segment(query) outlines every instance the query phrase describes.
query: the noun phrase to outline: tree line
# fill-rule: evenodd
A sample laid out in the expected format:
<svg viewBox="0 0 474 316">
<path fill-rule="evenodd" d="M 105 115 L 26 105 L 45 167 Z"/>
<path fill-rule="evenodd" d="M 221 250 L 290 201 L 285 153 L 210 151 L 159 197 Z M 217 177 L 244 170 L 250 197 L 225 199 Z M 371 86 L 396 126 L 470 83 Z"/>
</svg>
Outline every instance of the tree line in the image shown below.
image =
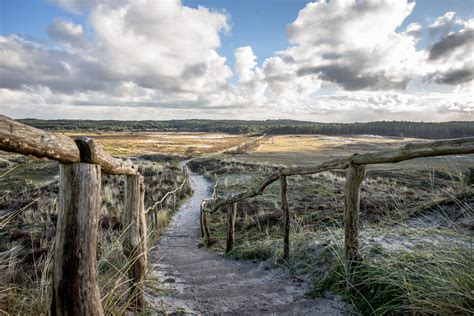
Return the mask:
<svg viewBox="0 0 474 316">
<path fill-rule="evenodd" d="M 474 136 L 474 122 L 468 121 L 459 121 L 435 123 L 431 122 L 389 121 L 381 121 L 362 123 L 324 123 L 290 120 L 267 120 L 257 121 L 235 120 L 208 120 L 200 119 L 178 120 L 158 121 L 154 120 L 136 121 L 100 120 L 53 120 L 23 119 L 17 121 L 42 129 L 58 131 L 121 132 L 137 132 L 144 131 L 167 132 L 220 132 L 234 134 L 269 134 L 273 135 L 286 134 L 312 134 L 335 135 L 361 135 L 365 134 L 385 136 L 412 137 L 433 139 L 454 138 Z"/>
</svg>

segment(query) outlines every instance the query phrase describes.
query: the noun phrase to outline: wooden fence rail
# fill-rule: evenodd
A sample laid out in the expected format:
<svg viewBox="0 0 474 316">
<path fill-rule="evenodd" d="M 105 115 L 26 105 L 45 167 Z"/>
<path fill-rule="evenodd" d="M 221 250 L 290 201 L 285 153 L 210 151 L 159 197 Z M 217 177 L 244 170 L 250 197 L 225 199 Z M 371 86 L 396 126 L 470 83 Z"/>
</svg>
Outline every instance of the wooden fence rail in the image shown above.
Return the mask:
<svg viewBox="0 0 474 316">
<path fill-rule="evenodd" d="M 290 249 L 289 231 L 290 227 L 290 217 L 287 198 L 287 176 L 313 174 L 329 170 L 346 169 L 344 230 L 345 236 L 345 257 L 350 268 L 359 261 L 359 247 L 358 242 L 360 202 L 360 188 L 365 172 L 365 166 L 370 164 L 393 163 L 423 157 L 430 157 L 450 155 L 474 154 L 474 137 L 465 138 L 442 140 L 407 144 L 398 149 L 372 153 L 358 154 L 348 157 L 330 160 L 316 165 L 308 166 L 285 168 L 272 173 L 263 180 L 255 187 L 246 191 L 223 198 L 216 197 L 204 201 L 202 208 L 203 218 L 206 213 L 213 213 L 225 206 L 229 206 L 243 200 L 263 194 L 266 188 L 277 180 L 281 180 L 281 206 L 284 216 L 283 241 L 283 259 L 288 260 Z"/>
<path fill-rule="evenodd" d="M 147 263 L 147 249 L 146 242 L 147 232 L 143 199 L 144 195 L 143 177 L 138 173 L 138 168 L 129 160 L 118 159 L 109 155 L 91 139 L 83 137 L 73 139 L 63 135 L 49 133 L 17 122 L 0 114 L 0 150 L 60 161 L 60 182 L 58 224 L 55 240 L 53 271 L 53 284 L 51 310 L 51 315 L 104 315 L 97 282 L 97 236 L 98 216 L 100 207 L 101 171 L 111 174 L 126 175 L 125 206 L 124 226 L 127 230 L 124 245 L 124 253 L 129 260 L 130 296 L 134 308 L 141 311 L 144 307 L 143 280 Z"/>
</svg>

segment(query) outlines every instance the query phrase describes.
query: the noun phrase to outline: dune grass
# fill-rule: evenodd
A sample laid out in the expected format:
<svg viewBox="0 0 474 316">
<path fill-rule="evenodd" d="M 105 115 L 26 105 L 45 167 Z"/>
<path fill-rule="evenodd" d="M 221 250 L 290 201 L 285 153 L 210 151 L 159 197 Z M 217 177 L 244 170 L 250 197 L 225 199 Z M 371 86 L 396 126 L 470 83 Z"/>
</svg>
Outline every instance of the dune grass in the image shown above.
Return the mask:
<svg viewBox="0 0 474 316">
<path fill-rule="evenodd" d="M 350 276 L 344 257 L 341 195 L 336 193 L 344 182 L 344 177 L 330 173 L 308 178 L 302 177 L 292 180 L 293 191 L 289 193 L 292 213 L 290 238 L 291 248 L 289 260 L 283 261 L 282 219 L 269 217 L 279 206 L 278 187 L 272 188 L 264 196 L 248 200 L 239 206 L 236 233 L 236 246 L 227 256 L 237 259 L 262 260 L 273 266 L 287 269 L 292 276 L 306 280 L 310 285 L 309 296 L 314 298 L 326 295 L 327 291 L 339 294 L 353 305 L 356 311 L 364 315 L 394 315 L 405 314 L 428 315 L 468 315 L 474 313 L 474 263 L 471 236 L 466 230 L 466 221 L 473 220 L 472 193 L 474 189 L 469 181 L 470 173 L 438 174 L 432 171 L 423 188 L 411 188 L 385 178 L 367 178 L 363 187 L 363 203 L 373 215 L 363 214 L 360 240 L 362 260 Z M 226 234 L 226 214 L 216 213 L 209 217 L 212 236 L 218 241 L 211 247 L 220 253 L 224 250 Z M 220 192 L 240 191 L 247 186 L 248 179 L 239 175 L 221 172 Z M 441 187 L 439 175 L 446 179 Z M 312 206 L 316 203 L 323 207 L 319 209 Z M 310 193 L 313 199 L 303 196 Z"/>
<path fill-rule="evenodd" d="M 57 212 L 57 180 L 51 177 L 47 184 L 30 184 L 19 190 L 9 189 L 6 195 L 1 197 L 0 201 L 5 208 L 0 215 L 0 233 L 1 237 L 0 248 L 0 315 L 47 315 L 49 310 L 51 294 L 50 290 L 51 286 L 52 250 L 54 246 L 54 223 Z M 121 215 L 123 211 L 123 182 L 120 176 L 104 176 L 102 180 L 102 206 L 100 212 L 98 239 L 98 281 L 105 315 L 123 315 L 129 313 L 131 303 L 128 293 L 129 285 L 128 270 L 131 265 L 123 253 L 122 246 L 127 227 L 121 227 Z M 166 192 L 172 190 L 183 181 L 185 176 L 180 169 L 172 165 L 156 163 L 140 163 L 140 172 L 144 175 L 147 188 L 145 199 L 146 206 L 157 200 L 161 199 Z M 187 185 L 176 197 L 176 201 L 167 199 L 158 212 L 158 226 L 155 230 L 149 229 L 149 245 L 153 245 L 152 241 L 169 222 L 174 211 L 178 208 L 180 203 L 190 195 L 190 189 Z M 138 286 L 160 289 L 160 281 L 147 275 Z M 25 174 L 28 168 L 32 173 L 39 164 L 23 167 Z M 0 178 L 1 184 L 7 186 L 11 179 Z M 45 250 L 38 256 L 33 255 L 38 249 Z M 32 260 L 25 263 L 25 255 L 32 256 Z M 147 310 L 146 313 L 159 313 L 160 311 Z"/>
</svg>

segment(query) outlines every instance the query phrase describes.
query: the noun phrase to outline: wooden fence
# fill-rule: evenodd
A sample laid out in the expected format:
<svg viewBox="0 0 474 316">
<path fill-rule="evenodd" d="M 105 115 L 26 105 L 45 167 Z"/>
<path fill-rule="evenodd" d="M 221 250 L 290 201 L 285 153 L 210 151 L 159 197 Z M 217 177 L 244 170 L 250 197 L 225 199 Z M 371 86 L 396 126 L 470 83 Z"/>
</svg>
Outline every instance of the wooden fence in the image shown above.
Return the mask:
<svg viewBox="0 0 474 316">
<path fill-rule="evenodd" d="M 281 182 L 281 207 L 284 215 L 283 236 L 283 256 L 285 260 L 289 258 L 290 248 L 289 236 L 290 232 L 290 217 L 287 196 L 287 176 L 314 174 L 325 171 L 340 169 L 346 169 L 345 198 L 344 231 L 345 255 L 349 268 L 359 261 L 359 245 L 358 241 L 359 229 L 360 195 L 360 187 L 365 174 L 365 166 L 371 164 L 394 163 L 417 158 L 449 155 L 474 154 L 474 137 L 468 138 L 454 139 L 408 144 L 396 150 L 359 154 L 344 158 L 330 160 L 316 165 L 281 169 L 269 175 L 254 188 L 225 198 L 219 198 L 215 196 L 211 199 L 204 200 L 201 207 L 201 218 L 207 218 L 206 213 L 213 213 L 223 207 L 228 206 L 228 217 L 227 252 L 231 250 L 235 239 L 234 232 L 236 205 L 239 201 L 261 195 L 270 184 L 278 180 Z M 207 220 L 201 220 L 201 231 L 207 232 L 202 237 L 211 238 Z"/>
<path fill-rule="evenodd" d="M 129 262 L 128 276 L 130 280 L 129 293 L 132 307 L 141 311 L 144 307 L 144 292 L 142 286 L 147 264 L 147 229 L 144 206 L 144 190 L 143 177 L 138 173 L 138 169 L 131 161 L 114 158 L 109 155 L 91 139 L 82 137 L 73 139 L 63 135 L 49 133 L 17 122 L 0 114 L 0 150 L 60 161 L 59 209 L 54 251 L 51 314 L 56 315 L 104 315 L 97 280 L 97 241 L 98 219 L 100 207 L 101 172 L 118 175 L 125 175 L 125 211 L 123 227 L 126 229 L 123 250 Z"/>
</svg>

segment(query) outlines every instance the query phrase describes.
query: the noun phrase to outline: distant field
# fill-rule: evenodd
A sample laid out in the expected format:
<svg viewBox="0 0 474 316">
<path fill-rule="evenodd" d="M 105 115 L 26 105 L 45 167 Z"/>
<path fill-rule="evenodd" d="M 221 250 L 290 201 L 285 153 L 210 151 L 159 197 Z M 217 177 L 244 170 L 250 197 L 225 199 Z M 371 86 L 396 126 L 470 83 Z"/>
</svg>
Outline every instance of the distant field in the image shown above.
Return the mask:
<svg viewBox="0 0 474 316">
<path fill-rule="evenodd" d="M 336 136 L 314 135 L 279 135 L 268 138 L 256 148 L 251 149 L 245 154 L 232 156 L 231 158 L 239 161 L 246 162 L 271 164 L 273 165 L 278 164 L 287 166 L 298 165 L 306 165 L 318 163 L 333 158 L 342 157 L 357 153 L 363 153 L 394 149 L 410 142 L 421 142 L 426 141 L 421 139 L 394 137 L 386 137 L 369 135 L 363 136 Z M 452 156 L 429 158 L 423 158 L 395 164 L 385 164 L 377 166 L 371 166 L 371 168 L 384 169 L 403 168 L 407 166 L 413 167 L 426 168 L 464 169 L 470 166 L 474 165 L 474 155 L 466 156 Z M 224 159 L 229 159 L 230 157 L 223 155 Z"/>
<path fill-rule="evenodd" d="M 233 135 L 221 133 L 184 133 L 162 132 L 157 133 L 151 132 L 138 132 L 134 133 L 116 132 L 108 132 L 106 133 L 67 133 L 67 135 L 72 137 L 83 136 L 91 137 L 105 148 L 111 155 L 126 156 L 130 156 L 142 154 L 151 154 L 155 153 L 170 154 L 206 154 L 218 152 L 235 146 L 244 142 L 249 138 L 245 135 Z"/>
<path fill-rule="evenodd" d="M 231 155 L 224 153 L 256 138 L 241 134 L 174 132 L 107 132 L 101 133 L 79 132 L 65 134 L 72 137 L 83 136 L 91 137 L 105 148 L 107 152 L 115 156 L 132 156 L 146 154 L 194 154 L 198 155 L 215 154 L 220 159 L 262 164 L 291 166 L 316 164 L 333 158 L 344 157 L 357 153 L 374 152 L 397 148 L 411 142 L 419 142 L 430 141 L 416 138 L 388 137 L 369 135 L 341 136 L 311 135 L 285 135 L 265 136 L 260 144 L 250 146 L 239 154 L 235 153 Z M 452 171 L 464 170 L 474 165 L 474 154 L 464 156 L 451 156 L 427 158 L 422 158 L 394 164 L 371 165 L 367 169 L 401 169 L 414 168 L 421 169 L 446 169 Z M 0 152 L 0 156 L 7 154 Z"/>
</svg>

